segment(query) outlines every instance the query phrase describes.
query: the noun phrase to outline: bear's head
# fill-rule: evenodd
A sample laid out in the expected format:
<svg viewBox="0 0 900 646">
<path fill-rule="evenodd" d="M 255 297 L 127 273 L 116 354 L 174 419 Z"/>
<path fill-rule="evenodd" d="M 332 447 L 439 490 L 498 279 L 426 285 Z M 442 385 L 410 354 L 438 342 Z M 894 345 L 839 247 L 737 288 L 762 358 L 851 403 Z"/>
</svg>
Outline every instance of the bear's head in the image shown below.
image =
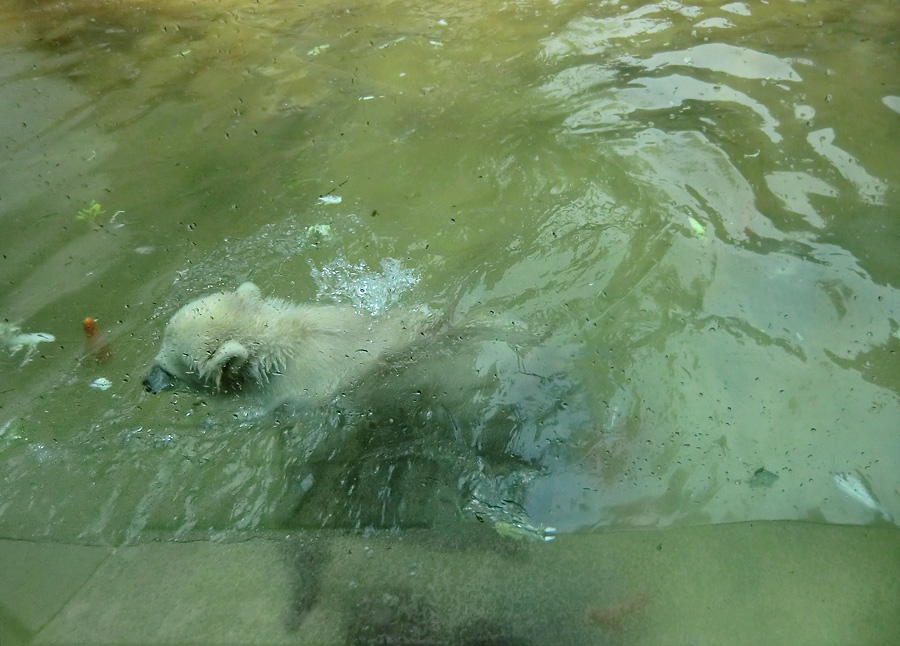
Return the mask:
<svg viewBox="0 0 900 646">
<path fill-rule="evenodd" d="M 179 380 L 195 387 L 217 390 L 240 390 L 247 381 L 254 366 L 253 360 L 255 345 L 252 335 L 253 325 L 265 303 L 256 285 L 247 282 L 234 291 L 209 295 L 190 302 L 173 315 L 166 327 L 162 344 L 151 369 L 143 381 L 146 390 L 153 393 L 172 388 Z"/>
</svg>

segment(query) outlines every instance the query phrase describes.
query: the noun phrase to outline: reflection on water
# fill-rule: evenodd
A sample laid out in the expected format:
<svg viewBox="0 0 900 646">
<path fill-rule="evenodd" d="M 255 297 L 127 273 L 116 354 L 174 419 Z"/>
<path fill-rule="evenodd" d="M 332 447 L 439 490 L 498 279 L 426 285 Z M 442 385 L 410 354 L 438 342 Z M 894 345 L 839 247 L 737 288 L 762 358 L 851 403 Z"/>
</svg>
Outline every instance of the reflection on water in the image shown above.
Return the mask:
<svg viewBox="0 0 900 646">
<path fill-rule="evenodd" d="M 900 345 L 896 149 L 900 71 L 893 47 L 898 21 L 890 3 L 649 4 L 431 3 L 427 6 L 267 3 L 149 8 L 140 3 L 14 5 L 3 9 L 3 144 L 1 316 L 11 325 L 54 335 L 26 365 L 4 355 L 0 391 L 0 536 L 108 543 L 203 536 L 229 540 L 255 530 L 288 526 L 403 527 L 489 520 L 571 531 L 584 528 L 662 526 L 773 518 L 868 524 L 879 516 L 834 488 L 833 472 L 860 472 L 893 518 L 900 514 L 897 472 L 900 374 L 892 358 Z M 233 288 L 247 278 L 292 302 L 344 299 L 375 313 L 424 305 L 483 332 L 423 343 L 414 355 L 357 388 L 369 405 L 257 418 L 225 398 L 186 392 L 150 397 L 139 386 L 167 318 L 182 304 L 202 293 Z M 100 365 L 86 349 L 79 322 L 93 315 L 113 348 L 113 361 Z M 112 382 L 105 392 L 89 388 L 99 376 Z"/>
</svg>

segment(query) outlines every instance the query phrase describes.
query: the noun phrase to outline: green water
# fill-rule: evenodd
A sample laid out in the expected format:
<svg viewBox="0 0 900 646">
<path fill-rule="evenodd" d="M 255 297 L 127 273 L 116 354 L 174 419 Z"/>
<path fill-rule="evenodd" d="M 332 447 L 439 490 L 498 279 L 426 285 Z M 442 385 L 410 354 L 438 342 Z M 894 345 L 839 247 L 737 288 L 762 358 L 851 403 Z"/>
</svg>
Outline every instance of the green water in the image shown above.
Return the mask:
<svg viewBox="0 0 900 646">
<path fill-rule="evenodd" d="M 890 515 L 900 516 L 900 364 L 900 265 L 897 261 L 900 116 L 899 13 L 892 2 L 627 4 L 614 2 L 263 3 L 8 3 L 0 12 L 0 224 L 0 320 L 56 339 L 0 356 L 0 538 L 113 546 L 174 539 L 240 540 L 270 530 L 440 528 L 450 533 L 475 522 L 526 522 L 567 532 L 784 519 L 853 525 L 883 522 L 878 514 L 835 488 L 833 472 L 857 472 Z M 236 287 L 248 279 L 275 296 L 298 302 L 344 300 L 375 311 L 426 306 L 498 332 L 424 347 L 408 371 L 386 371 L 384 383 L 364 385 L 383 406 L 358 419 L 335 410 L 257 418 L 229 398 L 184 391 L 150 396 L 140 387 L 170 315 L 194 296 Z M 81 320 L 95 316 L 113 355 L 103 364 L 86 348 Z M 424 385 L 456 393 L 437 404 L 418 399 Z M 90 387 L 98 376 L 112 382 L 108 391 Z"/>
</svg>

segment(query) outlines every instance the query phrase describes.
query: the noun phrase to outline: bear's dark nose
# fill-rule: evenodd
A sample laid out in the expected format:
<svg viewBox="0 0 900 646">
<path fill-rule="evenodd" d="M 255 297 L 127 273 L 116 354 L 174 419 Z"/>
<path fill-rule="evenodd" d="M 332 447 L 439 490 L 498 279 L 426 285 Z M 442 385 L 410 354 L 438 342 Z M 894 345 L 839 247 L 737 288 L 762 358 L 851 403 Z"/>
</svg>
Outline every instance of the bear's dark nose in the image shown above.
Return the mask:
<svg viewBox="0 0 900 646">
<path fill-rule="evenodd" d="M 148 392 L 155 393 L 174 387 L 175 381 L 175 377 L 169 373 L 159 365 L 154 365 L 143 381 L 143 385 Z"/>
</svg>

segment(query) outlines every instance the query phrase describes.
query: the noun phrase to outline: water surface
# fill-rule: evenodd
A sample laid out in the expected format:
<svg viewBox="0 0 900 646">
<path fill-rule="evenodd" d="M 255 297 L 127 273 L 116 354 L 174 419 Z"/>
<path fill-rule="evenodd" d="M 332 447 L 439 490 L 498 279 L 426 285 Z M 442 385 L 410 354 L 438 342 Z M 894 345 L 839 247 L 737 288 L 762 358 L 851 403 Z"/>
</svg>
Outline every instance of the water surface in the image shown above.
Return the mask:
<svg viewBox="0 0 900 646">
<path fill-rule="evenodd" d="M 0 207 L 0 318 L 26 332 L 50 332 L 57 341 L 3 356 L 0 377 L 0 536 L 111 545 L 161 538 L 239 539 L 259 530 L 324 526 L 357 529 L 519 522 L 564 532 L 770 520 L 863 524 L 880 521 L 878 514 L 834 488 L 833 472 L 857 472 L 883 507 L 899 517 L 900 269 L 897 262 L 900 111 L 898 17 L 892 2 L 798 3 L 441 2 L 437 3 L 194 3 L 156 8 L 140 3 L 20 3 L 3 9 Z M 424 305 L 498 332 L 425 347 L 408 372 L 387 373 L 372 422 L 330 411 L 255 419 L 226 397 L 181 392 L 150 396 L 140 386 L 169 315 L 193 297 L 246 281 L 289 301 L 350 302 L 371 314 Z M 95 316 L 113 352 L 102 365 L 86 348 L 81 320 Z M 416 401 L 423 382 L 438 392 L 443 378 L 457 390 L 439 403 Z M 108 391 L 90 387 L 98 376 L 111 380 Z"/>
</svg>

